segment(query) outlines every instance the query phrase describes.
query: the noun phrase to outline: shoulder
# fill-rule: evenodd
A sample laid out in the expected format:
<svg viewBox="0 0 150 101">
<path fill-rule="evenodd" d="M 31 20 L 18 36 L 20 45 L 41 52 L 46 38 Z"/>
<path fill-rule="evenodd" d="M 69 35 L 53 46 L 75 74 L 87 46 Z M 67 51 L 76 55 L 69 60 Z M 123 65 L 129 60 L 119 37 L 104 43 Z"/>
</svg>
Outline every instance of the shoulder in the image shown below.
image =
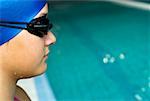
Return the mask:
<svg viewBox="0 0 150 101">
<path fill-rule="evenodd" d="M 28 95 L 25 91 L 24 89 L 17 85 L 16 88 L 16 92 L 15 96 L 21 101 L 25 101 L 23 100 L 27 101 L 31 101 Z"/>
</svg>

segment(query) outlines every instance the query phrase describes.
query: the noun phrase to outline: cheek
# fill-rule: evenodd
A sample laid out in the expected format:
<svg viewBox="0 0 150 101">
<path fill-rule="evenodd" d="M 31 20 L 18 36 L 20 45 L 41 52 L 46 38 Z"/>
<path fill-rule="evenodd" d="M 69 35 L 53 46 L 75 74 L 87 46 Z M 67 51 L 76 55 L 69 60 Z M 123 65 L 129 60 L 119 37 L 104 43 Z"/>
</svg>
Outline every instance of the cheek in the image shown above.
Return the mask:
<svg viewBox="0 0 150 101">
<path fill-rule="evenodd" d="M 44 46 L 42 41 L 41 43 L 41 40 L 34 40 L 30 41 L 30 43 L 26 43 L 24 46 L 24 50 L 23 48 L 22 52 L 20 52 L 20 56 L 22 53 L 22 57 L 20 58 L 25 58 L 22 60 L 26 63 L 27 67 L 37 67 L 37 65 L 39 65 L 41 61 L 41 60 L 43 57 L 43 52 L 44 54 L 43 50 Z"/>
<path fill-rule="evenodd" d="M 21 72 L 26 72 L 24 73 L 28 72 L 35 71 L 36 67 L 37 68 L 41 61 L 43 57 L 43 53 L 44 43 L 41 39 L 36 37 L 37 36 L 29 35 L 27 36 L 23 36 L 25 37 L 20 40 L 16 40 L 15 44 L 13 44 L 10 50 L 11 50 L 10 52 L 10 56 L 8 57 L 12 57 L 10 61 L 14 66 L 15 68 L 16 66 L 16 71 Z"/>
</svg>

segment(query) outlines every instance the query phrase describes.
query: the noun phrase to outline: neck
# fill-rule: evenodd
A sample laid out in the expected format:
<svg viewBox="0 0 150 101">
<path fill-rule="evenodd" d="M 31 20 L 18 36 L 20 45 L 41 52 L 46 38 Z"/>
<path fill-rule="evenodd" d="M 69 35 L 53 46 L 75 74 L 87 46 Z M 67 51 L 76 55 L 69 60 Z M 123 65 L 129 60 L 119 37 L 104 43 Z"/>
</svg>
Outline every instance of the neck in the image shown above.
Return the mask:
<svg viewBox="0 0 150 101">
<path fill-rule="evenodd" d="M 1 70 L 0 71 L 0 101 L 13 101 L 14 99 L 15 92 L 17 79 L 11 78 L 14 76 L 10 75 L 9 75 L 3 72 L 5 71 Z"/>
</svg>

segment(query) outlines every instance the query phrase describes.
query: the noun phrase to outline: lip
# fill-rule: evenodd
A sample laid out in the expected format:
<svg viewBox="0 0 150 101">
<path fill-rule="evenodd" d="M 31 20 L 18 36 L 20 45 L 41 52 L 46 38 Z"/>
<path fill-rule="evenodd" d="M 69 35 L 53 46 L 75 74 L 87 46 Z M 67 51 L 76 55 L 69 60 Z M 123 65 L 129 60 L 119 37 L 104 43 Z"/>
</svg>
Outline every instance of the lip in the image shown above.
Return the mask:
<svg viewBox="0 0 150 101">
<path fill-rule="evenodd" d="M 44 57 L 48 57 L 49 51 L 49 49 L 44 56 Z"/>
<path fill-rule="evenodd" d="M 49 55 L 44 56 L 44 60 L 45 60 L 49 57 L 48 56 Z"/>
<path fill-rule="evenodd" d="M 48 55 L 44 55 L 44 58 L 48 57 Z"/>
<path fill-rule="evenodd" d="M 48 56 L 48 54 L 47 54 L 45 55 L 44 55 L 43 59 L 46 60 L 47 60 Z"/>
<path fill-rule="evenodd" d="M 44 56 L 44 57 L 48 57 L 48 54 L 47 54 L 45 55 Z"/>
</svg>

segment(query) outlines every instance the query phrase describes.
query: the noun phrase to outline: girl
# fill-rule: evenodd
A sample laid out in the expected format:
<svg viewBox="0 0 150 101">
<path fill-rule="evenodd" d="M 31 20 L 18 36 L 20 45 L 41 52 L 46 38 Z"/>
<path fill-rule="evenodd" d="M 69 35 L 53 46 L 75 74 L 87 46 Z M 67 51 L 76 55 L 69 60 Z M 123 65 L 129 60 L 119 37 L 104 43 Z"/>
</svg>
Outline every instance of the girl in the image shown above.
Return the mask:
<svg viewBox="0 0 150 101">
<path fill-rule="evenodd" d="M 47 65 L 45 61 L 47 59 L 49 52 L 50 52 L 48 48 L 51 44 L 55 43 L 56 39 L 52 32 L 48 32 L 52 28 L 52 24 L 49 21 L 47 17 L 48 9 L 48 5 L 46 1 L 47 0 L 0 0 L 0 101 L 30 101 L 30 99 L 24 90 L 20 87 L 16 85 L 16 84 L 18 80 L 23 78 L 27 78 L 39 75 L 45 72 Z"/>
</svg>

